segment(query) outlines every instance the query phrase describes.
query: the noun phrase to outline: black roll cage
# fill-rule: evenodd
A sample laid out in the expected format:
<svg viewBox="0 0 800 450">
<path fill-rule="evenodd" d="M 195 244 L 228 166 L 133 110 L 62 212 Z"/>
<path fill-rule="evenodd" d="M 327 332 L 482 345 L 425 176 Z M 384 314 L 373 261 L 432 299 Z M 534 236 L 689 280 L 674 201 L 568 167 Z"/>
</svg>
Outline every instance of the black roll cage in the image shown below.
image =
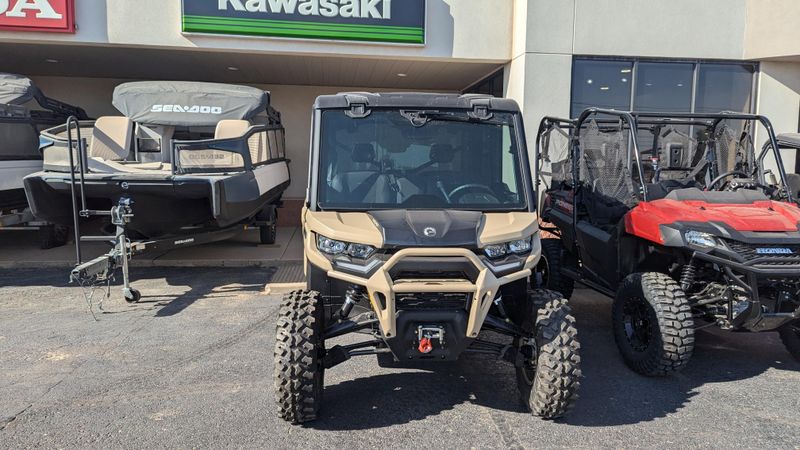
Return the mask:
<svg viewBox="0 0 800 450">
<path fill-rule="evenodd" d="M 729 112 L 713 113 L 668 113 L 625 111 L 599 108 L 588 108 L 582 112 L 577 119 L 566 119 L 550 116 L 546 116 L 541 120 L 535 143 L 534 171 L 536 179 L 536 192 L 538 197 L 541 180 L 540 171 L 541 139 L 545 132 L 554 127 L 568 128 L 572 161 L 572 174 L 575 184 L 579 179 L 578 163 L 581 152 L 579 132 L 590 118 L 606 115 L 595 122 L 605 124 L 618 124 L 622 129 L 626 124 L 630 130 L 638 131 L 640 125 L 677 125 L 702 126 L 715 131 L 724 120 L 758 121 L 767 131 L 769 139 L 756 159 L 757 166 L 763 169 L 763 161 L 769 149 L 773 149 L 782 185 L 786 188 L 788 184 L 785 170 L 773 126 L 767 117 L 760 115 Z M 640 155 L 638 133 L 630 132 L 626 165 L 631 169 L 632 151 L 636 154 L 636 167 L 639 177 L 641 201 L 648 201 L 648 194 Z M 788 203 L 794 202 L 793 196 L 789 189 L 785 189 Z M 763 170 L 758 170 L 759 183 L 764 184 Z"/>
</svg>

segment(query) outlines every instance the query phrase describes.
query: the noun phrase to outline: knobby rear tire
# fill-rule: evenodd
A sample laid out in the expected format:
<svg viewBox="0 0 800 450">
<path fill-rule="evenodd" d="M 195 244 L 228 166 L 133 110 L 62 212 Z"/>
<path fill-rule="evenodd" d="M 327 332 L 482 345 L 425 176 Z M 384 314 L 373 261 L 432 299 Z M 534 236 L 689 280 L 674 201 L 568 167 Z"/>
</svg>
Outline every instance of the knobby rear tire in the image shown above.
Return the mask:
<svg viewBox="0 0 800 450">
<path fill-rule="evenodd" d="M 565 250 L 560 239 L 547 238 L 541 240 L 542 254 L 542 258 L 547 268 L 547 275 L 543 282 L 543 288 L 559 292 L 563 295 L 563 298 L 568 299 L 572 296 L 574 289 L 574 280 L 564 275 L 561 270 L 564 266 L 564 254 Z"/>
</svg>

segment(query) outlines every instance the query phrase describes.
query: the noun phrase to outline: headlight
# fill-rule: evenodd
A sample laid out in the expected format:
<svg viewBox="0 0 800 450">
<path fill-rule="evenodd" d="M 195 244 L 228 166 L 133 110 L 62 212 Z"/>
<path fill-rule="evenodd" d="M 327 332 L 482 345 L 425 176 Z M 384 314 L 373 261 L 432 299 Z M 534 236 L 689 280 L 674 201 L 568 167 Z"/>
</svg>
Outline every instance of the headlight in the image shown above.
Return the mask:
<svg viewBox="0 0 800 450">
<path fill-rule="evenodd" d="M 319 234 L 317 237 L 317 245 L 319 250 L 330 255 L 337 255 L 346 254 L 354 258 L 365 259 L 369 258 L 377 250 L 373 247 L 365 244 L 349 243 L 328 238 Z"/>
<path fill-rule="evenodd" d="M 512 241 L 508 243 L 508 247 L 510 252 L 517 254 L 522 254 L 526 253 L 530 251 L 532 246 L 531 242 L 532 240 L 531 238 L 527 238 L 527 239 Z"/>
<path fill-rule="evenodd" d="M 506 244 L 500 244 L 498 245 L 490 245 L 484 248 L 484 252 L 488 257 L 493 259 L 495 258 L 499 258 L 508 254 L 508 248 Z"/>
<path fill-rule="evenodd" d="M 532 237 L 525 238 L 527 239 L 516 240 L 501 244 L 495 244 L 484 247 L 484 252 L 488 258 L 495 259 L 508 255 L 510 253 L 521 255 L 530 252 L 532 247 Z"/>
<path fill-rule="evenodd" d="M 347 243 L 340 241 L 334 240 L 318 234 L 317 242 L 319 250 L 325 253 L 333 255 L 337 255 L 343 253 L 347 248 Z"/>
<path fill-rule="evenodd" d="M 713 248 L 718 246 L 718 242 L 715 236 L 711 234 L 693 230 L 685 232 L 684 236 L 687 243 L 688 244 L 704 248 Z"/>
<path fill-rule="evenodd" d="M 362 259 L 367 259 L 375 252 L 375 248 L 371 246 L 363 244 L 350 244 L 347 249 L 347 253 L 352 257 Z"/>
</svg>

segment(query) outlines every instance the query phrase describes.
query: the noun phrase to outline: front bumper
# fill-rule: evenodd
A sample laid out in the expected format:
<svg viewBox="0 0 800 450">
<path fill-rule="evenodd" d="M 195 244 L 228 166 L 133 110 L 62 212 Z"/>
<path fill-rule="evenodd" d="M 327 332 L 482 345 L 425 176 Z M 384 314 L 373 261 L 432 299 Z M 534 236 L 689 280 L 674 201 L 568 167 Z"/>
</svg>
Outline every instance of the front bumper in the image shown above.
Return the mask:
<svg viewBox="0 0 800 450">
<path fill-rule="evenodd" d="M 693 259 L 714 264 L 730 275 L 740 274 L 744 276 L 746 281 L 745 289 L 749 291 L 751 299 L 750 308 L 738 315 L 733 324 L 734 328 L 760 332 L 765 331 L 773 331 L 795 320 L 800 319 L 800 306 L 792 312 L 777 312 L 778 307 L 777 299 L 762 298 L 759 291 L 759 282 L 764 280 L 791 279 L 796 282 L 800 282 L 800 260 L 797 256 L 791 257 L 764 256 L 747 259 L 741 262 L 703 252 L 693 252 Z"/>
<path fill-rule="evenodd" d="M 409 248 L 400 250 L 368 275 L 363 277 L 335 269 L 330 260 L 321 254 L 313 245 L 313 238 L 307 235 L 306 255 L 310 263 L 326 271 L 328 277 L 348 283 L 365 287 L 384 336 L 388 339 L 398 336 L 398 318 L 397 296 L 404 294 L 449 293 L 468 294 L 471 299 L 467 308 L 467 317 L 464 337 L 473 339 L 477 336 L 490 309 L 502 286 L 529 277 L 541 254 L 540 242 L 535 238 L 532 251 L 515 272 L 497 275 L 486 263 L 471 250 L 459 248 Z M 474 267 L 477 276 L 473 279 L 393 279 L 392 269 L 411 260 L 415 266 L 436 268 L 440 259 L 460 259 Z"/>
<path fill-rule="evenodd" d="M 693 257 L 698 260 L 704 261 L 715 264 L 722 267 L 728 267 L 737 272 L 747 275 L 753 275 L 759 277 L 777 277 L 800 278 L 800 260 L 796 257 L 788 257 L 784 258 L 776 257 L 762 257 L 740 262 L 702 252 L 694 252 Z"/>
</svg>

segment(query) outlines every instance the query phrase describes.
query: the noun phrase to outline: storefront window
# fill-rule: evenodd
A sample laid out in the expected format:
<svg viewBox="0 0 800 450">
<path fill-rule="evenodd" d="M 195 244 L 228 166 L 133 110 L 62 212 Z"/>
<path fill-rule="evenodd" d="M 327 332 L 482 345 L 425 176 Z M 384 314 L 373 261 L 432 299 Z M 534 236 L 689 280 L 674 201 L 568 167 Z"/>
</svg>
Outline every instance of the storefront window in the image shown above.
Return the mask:
<svg viewBox="0 0 800 450">
<path fill-rule="evenodd" d="M 696 111 L 708 113 L 723 111 L 750 112 L 754 67 L 750 65 L 710 64 L 701 64 L 699 68 Z"/>
<path fill-rule="evenodd" d="M 639 111 L 654 112 L 690 112 L 692 105 L 693 64 L 640 63 L 638 67 L 634 100 L 635 109 Z"/>
<path fill-rule="evenodd" d="M 591 107 L 658 112 L 711 112 L 729 111 L 751 113 L 753 75 L 757 68 L 755 64 L 741 64 L 694 61 L 607 60 L 592 58 L 575 58 L 573 67 L 571 116 L 576 117 L 585 109 Z"/>
<path fill-rule="evenodd" d="M 617 61 L 575 60 L 572 89 L 572 107 L 573 117 L 588 107 L 598 106 L 608 108 L 626 110 L 630 109 L 633 62 Z"/>
</svg>

